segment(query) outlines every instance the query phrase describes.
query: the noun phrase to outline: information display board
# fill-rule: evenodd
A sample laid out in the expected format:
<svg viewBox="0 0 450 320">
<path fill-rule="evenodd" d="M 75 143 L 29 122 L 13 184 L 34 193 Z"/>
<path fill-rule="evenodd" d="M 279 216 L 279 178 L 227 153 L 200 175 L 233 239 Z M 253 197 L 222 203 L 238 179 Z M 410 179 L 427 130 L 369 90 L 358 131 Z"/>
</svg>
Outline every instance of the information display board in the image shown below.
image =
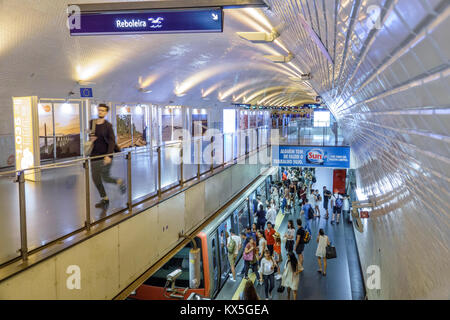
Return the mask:
<svg viewBox="0 0 450 320">
<path fill-rule="evenodd" d="M 329 147 L 307 146 L 272 146 L 272 165 L 277 166 L 318 167 L 347 168 L 350 168 L 350 147 Z"/>
<path fill-rule="evenodd" d="M 16 170 L 22 170 L 39 166 L 40 162 L 39 153 L 38 135 L 37 114 L 37 97 L 14 97 L 13 100 L 14 128 L 15 150 Z M 39 178 L 39 173 L 34 170 L 25 171 L 25 179 L 33 181 L 37 181 Z"/>
<path fill-rule="evenodd" d="M 142 11 L 136 12 L 113 12 L 91 13 L 81 13 L 79 17 L 79 23 L 72 24 L 70 31 L 71 36 L 96 35 L 130 34 L 153 33 L 189 33 L 212 32 L 223 32 L 223 10 L 220 8 L 203 8 L 205 9 L 161 10 Z M 72 17 L 68 19 L 73 19 L 76 17 Z"/>
</svg>

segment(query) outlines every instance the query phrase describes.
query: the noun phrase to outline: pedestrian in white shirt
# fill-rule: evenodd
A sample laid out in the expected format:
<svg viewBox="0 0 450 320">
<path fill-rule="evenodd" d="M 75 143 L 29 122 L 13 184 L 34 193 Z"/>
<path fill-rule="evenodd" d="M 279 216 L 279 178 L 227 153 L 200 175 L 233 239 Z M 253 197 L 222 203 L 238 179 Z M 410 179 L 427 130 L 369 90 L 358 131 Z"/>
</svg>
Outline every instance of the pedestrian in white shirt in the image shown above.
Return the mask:
<svg viewBox="0 0 450 320">
<path fill-rule="evenodd" d="M 343 205 L 342 209 L 344 217 L 345 219 L 345 216 L 347 220 L 350 224 L 350 205 L 349 196 L 346 194 L 345 193 L 343 200 Z"/>
<path fill-rule="evenodd" d="M 231 270 L 232 279 L 229 280 L 233 281 L 237 281 L 236 280 L 235 264 L 237 256 L 241 247 L 241 238 L 235 234 L 231 231 L 229 232 L 231 233 L 225 232 L 225 233 L 227 241 L 228 259 L 230 264 Z"/>
<path fill-rule="evenodd" d="M 276 209 L 274 204 L 272 204 L 266 214 L 266 217 L 267 223 L 271 223 L 272 225 L 276 225 L 275 224 L 277 213 Z"/>
</svg>

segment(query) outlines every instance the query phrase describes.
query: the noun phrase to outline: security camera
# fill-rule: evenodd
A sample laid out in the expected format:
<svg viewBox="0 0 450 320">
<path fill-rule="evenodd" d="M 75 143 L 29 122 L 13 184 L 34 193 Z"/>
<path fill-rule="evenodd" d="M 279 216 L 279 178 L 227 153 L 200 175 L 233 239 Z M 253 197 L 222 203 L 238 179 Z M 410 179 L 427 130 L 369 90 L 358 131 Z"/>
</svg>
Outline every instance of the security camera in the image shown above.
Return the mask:
<svg viewBox="0 0 450 320">
<path fill-rule="evenodd" d="M 168 275 L 167 276 L 167 281 L 171 281 L 173 282 L 182 274 L 182 270 L 180 269 L 178 269 L 172 272 Z"/>
</svg>

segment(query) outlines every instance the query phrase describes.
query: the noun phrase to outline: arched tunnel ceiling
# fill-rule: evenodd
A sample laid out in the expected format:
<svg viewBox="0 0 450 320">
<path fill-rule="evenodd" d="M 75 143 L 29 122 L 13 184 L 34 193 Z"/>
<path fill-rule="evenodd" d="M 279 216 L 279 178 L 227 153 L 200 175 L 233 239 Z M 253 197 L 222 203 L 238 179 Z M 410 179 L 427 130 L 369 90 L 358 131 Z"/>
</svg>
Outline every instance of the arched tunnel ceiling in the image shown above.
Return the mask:
<svg viewBox="0 0 450 320">
<path fill-rule="evenodd" d="M 338 120 L 340 128 L 350 143 L 356 160 L 358 193 L 361 197 L 388 196 L 389 200 L 373 210 L 371 219 L 365 224 L 367 231 L 358 238 L 363 273 L 369 265 L 379 265 L 382 270 L 382 290 L 368 293 L 370 298 L 450 298 L 449 250 L 450 236 L 450 163 L 449 106 L 450 8 L 447 0 L 265 0 L 271 9 L 252 10 L 263 13 L 280 34 L 281 44 L 294 54 L 294 59 L 288 64 L 274 64 L 262 57 L 267 54 L 288 54 L 279 44 L 253 44 L 237 37 L 236 31 L 269 31 L 267 23 L 252 16 L 248 10 L 226 10 L 224 34 L 202 34 L 82 37 L 71 38 L 64 26 L 68 1 L 40 0 L 0 0 L 0 105 L 2 109 L 0 133 L 12 133 L 11 96 L 36 95 L 43 97 L 62 97 L 76 87 L 75 80 L 93 80 L 96 96 L 115 101 L 146 101 L 160 104 L 175 103 L 202 107 L 217 105 L 221 98 L 228 107 L 233 96 L 238 100 L 251 97 L 253 102 L 271 103 L 285 97 L 287 104 L 320 94 Z M 334 63 L 330 63 L 305 30 L 302 19 L 308 23 L 322 41 Z M 292 81 L 288 77 L 310 72 L 313 80 L 303 84 Z M 146 94 L 138 91 L 139 83 L 153 92 Z M 69 3 L 110 2 L 114 0 L 73 1 Z M 370 22 L 378 11 L 380 15 L 375 24 Z M 210 100 L 200 99 L 203 93 Z"/>
<path fill-rule="evenodd" d="M 298 77 L 301 71 L 292 64 L 277 65 L 262 56 L 267 55 L 288 55 L 282 44 L 254 44 L 239 37 L 235 32 L 270 31 L 271 26 L 261 9 L 225 9 L 224 33 L 200 34 L 165 34 L 71 37 L 65 25 L 67 4 L 113 2 L 100 0 L 62 1 L 45 0 L 35 1 L 0 1 L 0 39 L 1 79 L 10 84 L 0 90 L 0 96 L 27 95 L 36 94 L 42 97 L 65 97 L 70 90 L 77 92 L 76 80 L 92 81 L 96 97 L 114 101 L 137 102 L 151 102 L 157 104 L 174 104 L 195 106 L 230 105 L 234 97 L 238 103 L 257 103 L 271 93 L 275 87 L 284 87 L 272 98 L 278 98 L 288 91 L 287 102 L 300 101 L 314 101 L 316 94 L 309 84 L 291 81 L 288 77 Z M 148 93 L 138 91 L 139 87 L 144 91 L 153 91 Z M 202 96 L 209 98 L 204 102 Z"/>
</svg>

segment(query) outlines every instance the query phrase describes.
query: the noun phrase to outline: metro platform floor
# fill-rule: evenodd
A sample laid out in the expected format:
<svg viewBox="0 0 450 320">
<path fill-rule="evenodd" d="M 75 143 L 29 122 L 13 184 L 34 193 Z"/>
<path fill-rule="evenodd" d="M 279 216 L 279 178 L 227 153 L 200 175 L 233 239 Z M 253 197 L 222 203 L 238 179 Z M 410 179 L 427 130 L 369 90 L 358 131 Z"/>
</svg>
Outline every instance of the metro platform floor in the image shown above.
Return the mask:
<svg viewBox="0 0 450 320">
<path fill-rule="evenodd" d="M 326 213 L 321 207 L 321 218 L 311 222 L 312 236 L 311 242 L 305 245 L 304 256 L 304 270 L 300 275 L 300 279 L 297 300 L 363 300 L 365 295 L 359 260 L 353 234 L 353 225 L 347 222 L 341 214 L 340 224 L 331 225 L 331 209 L 328 221 L 324 218 Z M 318 266 L 315 254 L 317 246 L 316 239 L 320 228 L 323 228 L 337 252 L 337 258 L 328 261 L 326 277 L 317 272 Z M 244 287 L 245 280 L 242 275 L 237 275 L 237 282 L 227 281 L 215 299 L 220 300 L 237 300 Z M 280 226 L 276 228 L 283 238 L 289 220 L 295 220 L 301 218 L 304 223 L 304 216 L 299 216 L 300 209 L 297 205 L 294 215 L 280 215 L 276 218 L 282 220 Z M 278 294 L 277 289 L 281 283 L 281 279 L 275 281 L 275 286 L 272 292 L 272 300 L 287 300 L 287 290 Z M 258 285 L 258 278 L 253 273 L 249 273 L 249 278 L 254 281 L 256 290 L 261 300 L 265 300 L 264 285 Z M 327 169 L 316 175 L 318 182 L 312 188 L 320 189 L 325 185 L 331 187 L 330 183 L 325 183 L 324 178 Z M 243 270 L 244 263 L 242 257 L 236 267 L 237 274 Z M 282 255 L 284 260 L 281 264 L 283 271 L 287 253 L 282 242 Z"/>
</svg>

